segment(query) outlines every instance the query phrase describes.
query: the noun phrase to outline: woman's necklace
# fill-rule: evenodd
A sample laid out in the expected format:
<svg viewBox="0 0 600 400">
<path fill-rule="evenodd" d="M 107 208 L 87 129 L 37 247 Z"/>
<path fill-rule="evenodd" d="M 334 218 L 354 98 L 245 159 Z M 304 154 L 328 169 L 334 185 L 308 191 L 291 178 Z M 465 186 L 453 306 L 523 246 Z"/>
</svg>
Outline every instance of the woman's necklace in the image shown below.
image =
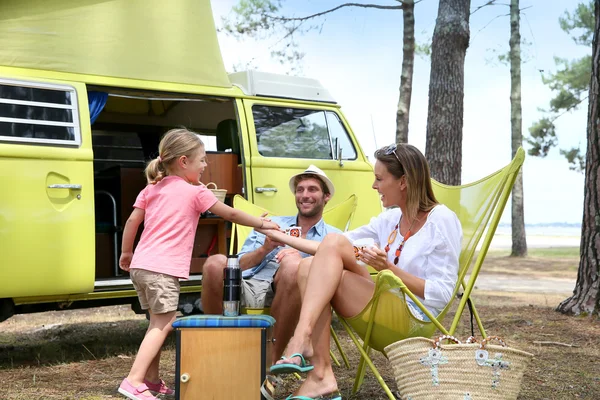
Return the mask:
<svg viewBox="0 0 600 400">
<path fill-rule="evenodd" d="M 395 252 L 394 265 L 397 265 L 402 250 L 405 243 L 410 237 L 412 228 L 414 224 L 417 219 L 415 218 L 411 224 L 406 234 L 403 238 Z M 388 242 L 385 248 L 386 254 L 390 249 L 390 245 L 395 241 L 398 232 L 402 217 L 388 237 Z"/>
</svg>

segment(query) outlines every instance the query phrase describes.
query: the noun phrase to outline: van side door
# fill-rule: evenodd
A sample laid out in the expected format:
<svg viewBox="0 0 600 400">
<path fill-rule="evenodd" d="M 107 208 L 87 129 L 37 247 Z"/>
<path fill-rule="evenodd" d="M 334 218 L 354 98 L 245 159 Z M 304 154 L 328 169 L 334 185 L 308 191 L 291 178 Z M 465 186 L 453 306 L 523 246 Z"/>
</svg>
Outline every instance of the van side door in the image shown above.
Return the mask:
<svg viewBox="0 0 600 400">
<path fill-rule="evenodd" d="M 93 291 L 95 271 L 93 157 L 86 89 L 84 84 L 33 78 L 19 78 L 0 69 L 0 298 L 45 296 L 89 292 Z"/>
<path fill-rule="evenodd" d="M 291 176 L 306 169 L 310 164 L 314 164 L 325 172 L 335 185 L 335 194 L 326 207 L 331 207 L 343 201 L 353 194 L 358 195 L 358 206 L 351 227 L 355 227 L 368 223 L 371 217 L 381 212 L 381 203 L 378 195 L 371 187 L 374 179 L 372 166 L 363 154 L 361 149 L 337 107 L 324 104 L 290 102 L 282 101 L 244 100 L 245 112 L 249 135 L 252 193 L 248 193 L 249 198 L 256 204 L 279 214 L 293 215 L 297 213 L 294 196 L 289 187 L 289 180 Z M 341 161 L 337 156 L 336 145 L 343 150 Z"/>
</svg>

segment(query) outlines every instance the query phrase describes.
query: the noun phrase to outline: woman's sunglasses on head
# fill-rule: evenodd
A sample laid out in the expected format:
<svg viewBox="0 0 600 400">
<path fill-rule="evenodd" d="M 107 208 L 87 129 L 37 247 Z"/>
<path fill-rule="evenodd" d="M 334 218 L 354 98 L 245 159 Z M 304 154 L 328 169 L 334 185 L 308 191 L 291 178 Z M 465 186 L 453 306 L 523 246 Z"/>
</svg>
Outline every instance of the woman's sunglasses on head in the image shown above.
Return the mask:
<svg viewBox="0 0 600 400">
<path fill-rule="evenodd" d="M 396 152 L 397 148 L 397 144 L 395 143 L 392 144 L 384 147 L 379 151 L 383 152 L 384 155 L 387 155 L 394 154 L 394 155 L 402 167 L 402 164 Z"/>
</svg>

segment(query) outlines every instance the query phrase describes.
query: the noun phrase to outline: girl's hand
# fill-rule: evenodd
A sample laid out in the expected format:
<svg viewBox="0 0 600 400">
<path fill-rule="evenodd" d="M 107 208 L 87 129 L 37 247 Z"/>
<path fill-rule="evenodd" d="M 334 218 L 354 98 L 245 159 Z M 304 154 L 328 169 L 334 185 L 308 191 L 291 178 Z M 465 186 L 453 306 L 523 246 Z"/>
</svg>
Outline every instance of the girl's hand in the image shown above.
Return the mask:
<svg viewBox="0 0 600 400">
<path fill-rule="evenodd" d="M 387 253 L 383 250 L 376 246 L 370 246 L 359 252 L 359 259 L 368 265 L 379 271 L 386 269 L 389 269 L 389 263 L 387 257 Z"/>
<path fill-rule="evenodd" d="M 280 243 L 283 245 L 285 245 L 283 240 L 281 239 L 285 239 L 287 235 L 278 227 L 275 229 L 254 229 L 258 232 L 264 234 L 267 238 L 272 240 L 273 241 Z"/>
<path fill-rule="evenodd" d="M 122 253 L 119 261 L 119 265 L 121 269 L 125 271 L 129 271 L 130 269 L 130 265 L 132 260 L 133 254 L 132 252 L 124 252 L 126 253 Z"/>
</svg>

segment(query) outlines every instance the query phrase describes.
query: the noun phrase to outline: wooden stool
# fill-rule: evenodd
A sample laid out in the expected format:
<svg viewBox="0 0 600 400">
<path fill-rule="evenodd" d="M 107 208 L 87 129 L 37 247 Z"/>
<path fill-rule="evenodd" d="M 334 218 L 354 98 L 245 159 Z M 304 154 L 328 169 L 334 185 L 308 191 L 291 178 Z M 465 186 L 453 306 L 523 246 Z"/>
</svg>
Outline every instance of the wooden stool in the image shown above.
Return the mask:
<svg viewBox="0 0 600 400">
<path fill-rule="evenodd" d="M 180 400 L 211 399 L 243 400 L 262 399 L 260 388 L 270 367 L 272 346 L 272 329 L 275 319 L 267 315 L 243 315 L 236 317 L 225 317 L 217 315 L 204 315 L 179 318 L 173 323 L 176 333 L 176 398 Z"/>
</svg>

